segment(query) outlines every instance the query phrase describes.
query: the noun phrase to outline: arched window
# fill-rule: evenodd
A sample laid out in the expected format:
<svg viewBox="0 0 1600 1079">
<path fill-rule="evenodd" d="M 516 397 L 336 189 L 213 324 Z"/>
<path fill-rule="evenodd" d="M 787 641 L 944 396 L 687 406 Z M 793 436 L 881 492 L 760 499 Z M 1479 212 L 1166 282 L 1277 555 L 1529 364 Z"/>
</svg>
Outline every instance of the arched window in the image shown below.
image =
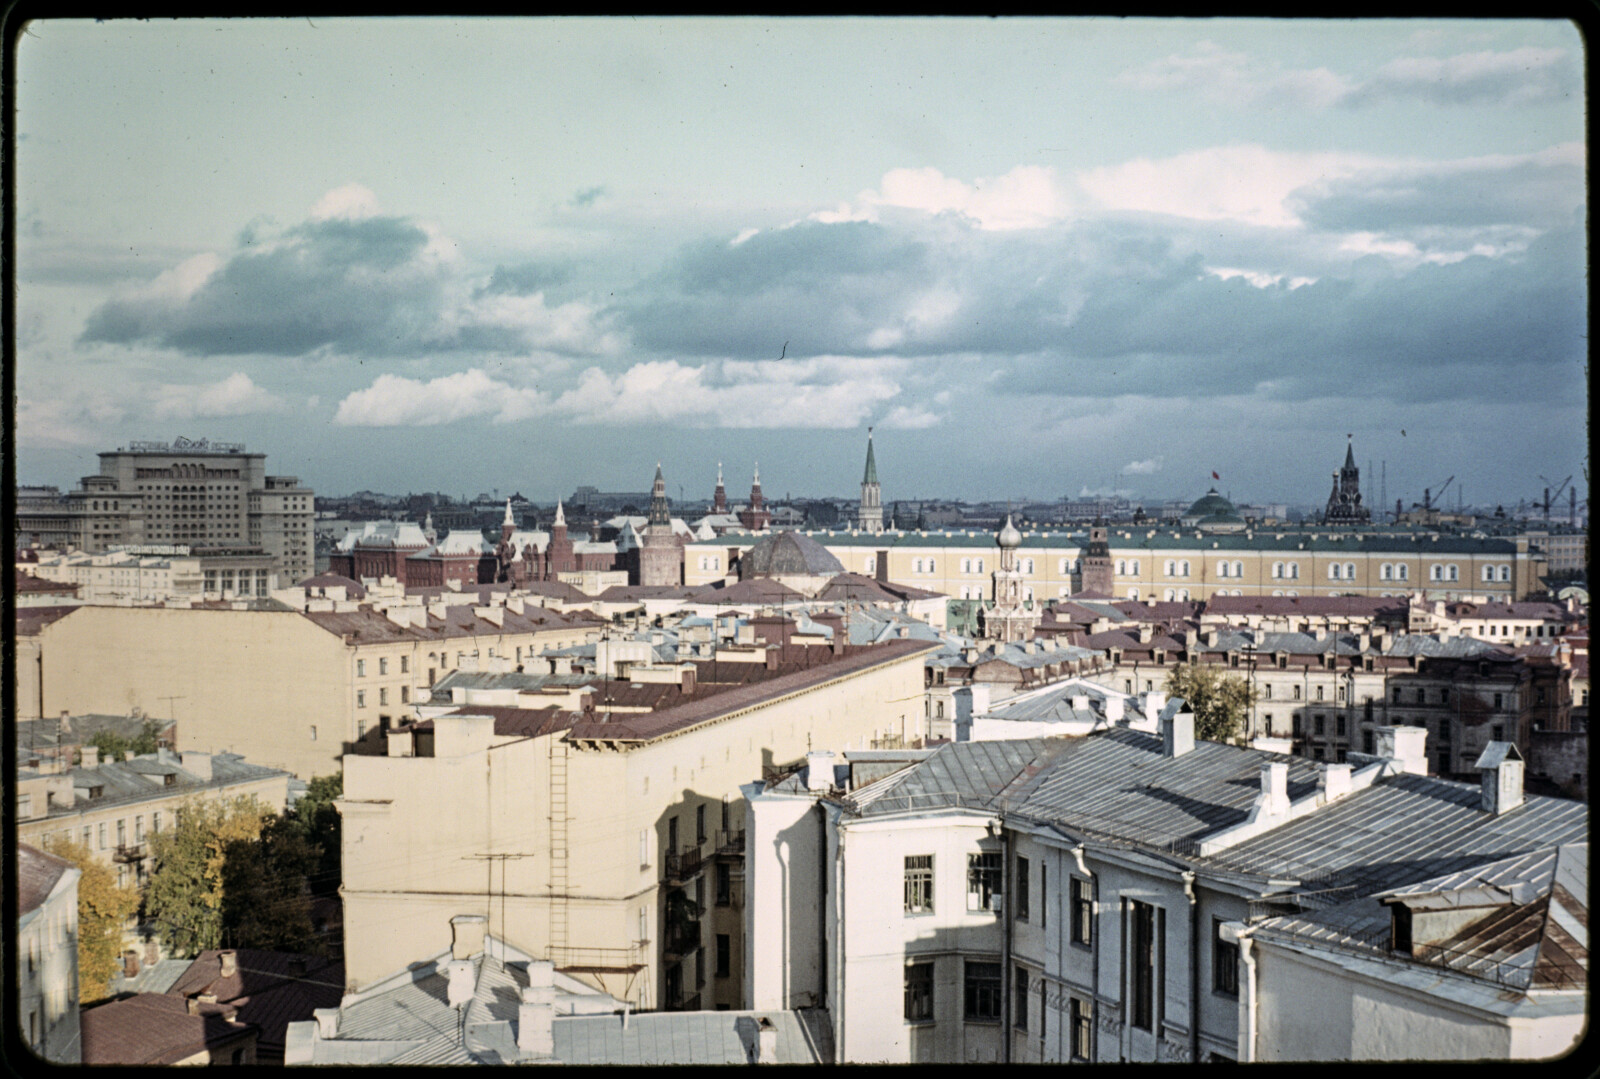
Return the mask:
<svg viewBox="0 0 1600 1079">
<path fill-rule="evenodd" d="M 975 572 L 980 573 L 984 572 L 984 560 L 980 558 L 975 561 Z"/>
<path fill-rule="evenodd" d="M 1122 560 L 1117 560 L 1115 567 L 1115 573 L 1119 576 L 1126 576 L 1126 563 Z"/>
<path fill-rule="evenodd" d="M 1459 575 L 1458 566 L 1454 564 L 1449 564 L 1446 569 L 1446 580 L 1454 582 L 1459 580 Z"/>
<path fill-rule="evenodd" d="M 1178 596 L 1179 600 L 1186 602 L 1190 599 L 1190 594 L 1188 589 L 1181 589 Z"/>
<path fill-rule="evenodd" d="M 1346 563 L 1344 566 L 1344 578 L 1348 580 L 1353 580 L 1355 576 L 1355 564 L 1351 563 Z"/>
<path fill-rule="evenodd" d="M 1181 576 L 1187 577 L 1190 573 L 1190 563 L 1186 560 L 1179 563 L 1179 572 Z"/>
<path fill-rule="evenodd" d="M 1130 574 L 1137 577 L 1140 573 L 1140 560 L 1133 560 L 1130 565 Z"/>
<path fill-rule="evenodd" d="M 1034 573 L 1034 561 L 1031 557 L 1026 559 L 1022 560 L 1022 572 L 1030 575 Z"/>
<path fill-rule="evenodd" d="M 1409 576 L 1409 569 L 1408 564 L 1396 564 L 1396 577 L 1400 580 L 1408 580 Z"/>
<path fill-rule="evenodd" d="M 960 567 L 960 572 L 965 574 L 970 572 L 970 559 L 964 559 L 961 560 Z"/>
<path fill-rule="evenodd" d="M 1238 561 L 1234 561 L 1232 564 L 1232 576 L 1236 578 L 1242 578 L 1242 562 Z"/>
<path fill-rule="evenodd" d="M 1223 561 L 1218 563 L 1217 575 L 1221 578 L 1225 578 L 1229 576 L 1229 564 L 1225 561 Z"/>
<path fill-rule="evenodd" d="M 1443 580 L 1443 567 L 1439 564 L 1431 564 L 1429 572 L 1429 579 L 1436 582 Z"/>
<path fill-rule="evenodd" d="M 1342 567 L 1337 563 L 1331 563 L 1328 568 L 1328 579 L 1333 580 L 1341 579 Z"/>
<path fill-rule="evenodd" d="M 1066 575 L 1070 573 L 1070 561 L 1066 558 L 1059 559 L 1059 574 Z"/>
<path fill-rule="evenodd" d="M 1299 594 L 1294 590 L 1290 590 L 1286 593 L 1288 597 L 1295 597 Z"/>
<path fill-rule="evenodd" d="M 1510 575 L 1511 566 L 1504 564 L 1499 567 L 1498 578 L 1500 582 L 1509 582 L 1511 578 Z"/>
<path fill-rule="evenodd" d="M 1023 590 L 1023 599 L 1026 601 L 1032 601 L 1034 597 L 1034 589 L 1030 586 L 1024 586 Z"/>
<path fill-rule="evenodd" d="M 1298 579 L 1299 575 L 1299 568 L 1298 563 L 1290 563 L 1288 575 L 1290 579 Z"/>
<path fill-rule="evenodd" d="M 1380 579 L 1386 581 L 1393 579 L 1393 566 L 1389 563 L 1383 563 L 1380 567 Z"/>
<path fill-rule="evenodd" d="M 1482 569 L 1482 580 L 1488 582 L 1494 580 L 1495 572 L 1494 567 L 1489 565 L 1484 565 Z"/>
<path fill-rule="evenodd" d="M 936 572 L 936 560 L 932 558 L 926 559 L 926 571 L 928 574 L 932 574 Z"/>
<path fill-rule="evenodd" d="M 1132 600 L 1138 600 L 1140 596 L 1138 588 L 1130 588 L 1128 591 L 1128 598 Z"/>
<path fill-rule="evenodd" d="M 1164 576 L 1171 577 L 1175 575 L 1176 565 L 1175 561 L 1169 559 L 1164 562 L 1163 567 Z"/>
<path fill-rule="evenodd" d="M 1277 597 L 1281 597 L 1283 594 L 1282 589 L 1272 590 L 1272 596 Z"/>
<path fill-rule="evenodd" d="M 1175 600 L 1175 594 L 1173 589 L 1168 588 L 1164 590 L 1163 596 L 1163 600 L 1169 602 Z"/>
</svg>

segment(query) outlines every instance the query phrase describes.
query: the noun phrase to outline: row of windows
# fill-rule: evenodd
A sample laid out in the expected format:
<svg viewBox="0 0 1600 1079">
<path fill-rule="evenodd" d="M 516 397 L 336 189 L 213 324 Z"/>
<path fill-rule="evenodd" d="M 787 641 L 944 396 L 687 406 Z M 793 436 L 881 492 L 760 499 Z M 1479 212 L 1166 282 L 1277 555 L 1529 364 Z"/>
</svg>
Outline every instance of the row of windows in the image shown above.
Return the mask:
<svg viewBox="0 0 1600 1079">
<path fill-rule="evenodd" d="M 387 657 L 378 657 L 377 672 L 379 676 L 387 675 L 389 671 L 389 661 Z M 357 658 L 356 663 L 356 677 L 366 677 L 366 665 L 367 661 L 363 658 Z M 402 654 L 399 658 L 399 673 L 409 673 L 408 665 L 410 656 Z M 430 653 L 430 661 L 434 655 Z M 520 659 L 520 647 L 518 650 Z"/>
<path fill-rule="evenodd" d="M 383 707 L 389 705 L 389 687 L 379 687 L 378 692 L 378 706 Z M 359 688 L 356 692 L 356 707 L 363 708 L 367 706 L 367 691 Z M 400 686 L 399 703 L 404 704 L 410 704 L 410 686 Z M 315 740 L 315 728 L 312 728 L 312 740 Z"/>
</svg>

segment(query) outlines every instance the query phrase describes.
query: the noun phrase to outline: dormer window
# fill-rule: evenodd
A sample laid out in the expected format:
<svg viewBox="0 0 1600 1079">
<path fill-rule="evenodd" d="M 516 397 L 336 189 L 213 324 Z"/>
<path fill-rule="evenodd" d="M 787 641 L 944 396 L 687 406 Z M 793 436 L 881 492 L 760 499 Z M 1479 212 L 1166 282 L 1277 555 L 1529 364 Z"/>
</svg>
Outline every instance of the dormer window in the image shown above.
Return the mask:
<svg viewBox="0 0 1600 1079">
<path fill-rule="evenodd" d="M 1413 955 L 1412 912 L 1404 903 L 1391 903 L 1391 931 L 1390 950 L 1400 954 Z"/>
</svg>

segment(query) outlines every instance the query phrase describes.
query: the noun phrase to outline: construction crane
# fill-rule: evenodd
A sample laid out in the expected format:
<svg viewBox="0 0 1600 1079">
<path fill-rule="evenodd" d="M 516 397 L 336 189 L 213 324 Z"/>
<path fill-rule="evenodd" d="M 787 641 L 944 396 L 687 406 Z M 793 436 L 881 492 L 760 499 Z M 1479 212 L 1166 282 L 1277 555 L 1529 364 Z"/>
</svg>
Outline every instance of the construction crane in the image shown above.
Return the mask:
<svg viewBox="0 0 1600 1079">
<path fill-rule="evenodd" d="M 1545 483 L 1543 502 L 1543 514 L 1546 525 L 1549 523 L 1551 506 L 1553 499 L 1559 499 L 1561 495 L 1566 489 L 1572 478 L 1570 474 L 1561 483 L 1552 496 L 1550 485 L 1552 481 L 1541 475 L 1540 479 Z"/>
<path fill-rule="evenodd" d="M 1424 495 L 1424 500 L 1420 503 L 1413 503 L 1413 508 L 1421 508 L 1426 511 L 1435 508 L 1431 495 L 1431 488 L 1425 488 Z M 1444 492 L 1455 478 L 1454 474 L 1438 487 L 1440 494 L 1440 501 L 1442 502 L 1444 496 Z"/>
</svg>

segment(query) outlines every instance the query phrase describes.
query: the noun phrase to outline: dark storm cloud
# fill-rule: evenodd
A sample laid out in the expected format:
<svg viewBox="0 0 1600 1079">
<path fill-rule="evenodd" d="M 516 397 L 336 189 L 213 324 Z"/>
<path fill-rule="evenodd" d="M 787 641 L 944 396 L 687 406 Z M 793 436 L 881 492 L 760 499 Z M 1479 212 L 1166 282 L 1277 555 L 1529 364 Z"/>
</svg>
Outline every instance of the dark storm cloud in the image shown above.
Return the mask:
<svg viewBox="0 0 1600 1079">
<path fill-rule="evenodd" d="M 1520 161 L 1508 165 L 1414 173 L 1376 180 L 1370 177 L 1341 178 L 1302 189 L 1290 196 L 1289 205 L 1310 227 L 1331 230 L 1397 231 L 1440 226 L 1450 228 L 1507 225 L 1545 228 L 1571 224 L 1584 205 L 1585 180 L 1581 163 Z"/>
<path fill-rule="evenodd" d="M 488 283 L 479 290 L 479 295 L 501 294 L 528 295 L 549 290 L 565 284 L 573 278 L 573 266 L 569 263 L 553 263 L 528 262 L 510 266 L 502 265 L 496 267 Z"/>
<path fill-rule="evenodd" d="M 180 300 L 148 296 L 109 301 L 90 315 L 82 336 L 85 341 L 123 343 L 146 341 L 193 354 L 223 355 L 249 353 L 300 355 L 328 345 L 356 354 L 403 353 L 419 349 L 443 302 L 440 275 L 419 258 L 429 239 L 424 231 L 401 218 L 373 217 L 358 220 L 332 219 L 306 222 L 287 231 L 279 243 L 236 252 L 187 298 Z"/>
<path fill-rule="evenodd" d="M 789 342 L 788 356 L 867 351 L 868 335 L 894 313 L 906 292 L 932 281 L 931 251 L 921 239 L 860 221 L 829 225 L 807 222 L 785 229 L 758 233 L 739 244 L 711 240 L 690 247 L 666 270 L 641 284 L 620 305 L 637 344 L 647 349 L 763 359 L 777 359 L 781 344 Z"/>
</svg>

